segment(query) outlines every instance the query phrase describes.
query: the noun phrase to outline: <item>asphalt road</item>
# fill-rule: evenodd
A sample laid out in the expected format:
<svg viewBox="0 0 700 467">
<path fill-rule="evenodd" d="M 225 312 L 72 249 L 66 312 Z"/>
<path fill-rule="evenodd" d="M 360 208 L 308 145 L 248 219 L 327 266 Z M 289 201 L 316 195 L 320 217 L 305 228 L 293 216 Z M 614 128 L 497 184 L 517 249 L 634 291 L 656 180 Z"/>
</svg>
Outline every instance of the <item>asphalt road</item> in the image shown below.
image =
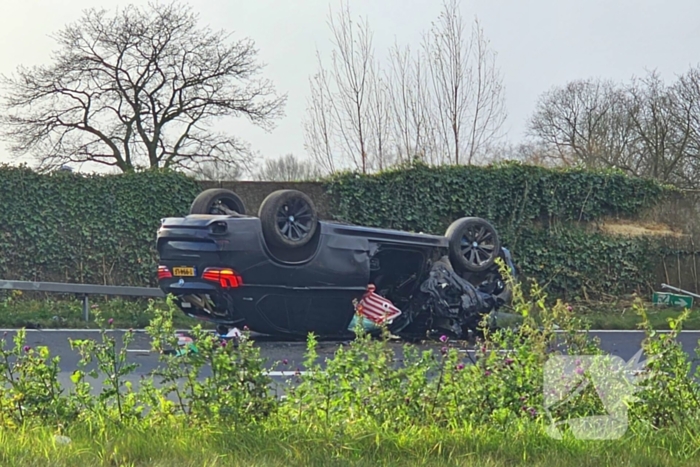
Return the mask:
<svg viewBox="0 0 700 467">
<path fill-rule="evenodd" d="M 79 357 L 78 352 L 70 348 L 69 339 L 100 339 L 99 335 L 96 331 L 76 330 L 26 330 L 26 344 L 32 346 L 48 346 L 52 355 L 59 355 L 61 371 L 60 378 L 63 385 L 72 386 L 70 375 L 78 366 Z M 304 371 L 304 354 L 306 346 L 305 342 L 276 341 L 267 336 L 254 336 L 254 342 L 259 346 L 262 356 L 268 360 L 267 366 L 273 379 L 280 383 L 297 370 Z M 604 351 L 628 360 L 639 351 L 644 335 L 641 331 L 591 331 L 591 336 L 599 338 L 601 347 Z M 158 355 L 150 351 L 150 342 L 147 334 L 137 331 L 134 340 L 127 349 L 129 361 L 137 363 L 138 367 L 129 379 L 137 385 L 142 375 L 149 375 L 158 365 Z M 683 331 L 678 338 L 684 349 L 692 358 L 696 359 L 695 350 L 700 339 L 700 331 Z M 336 342 L 319 342 L 318 353 L 321 359 L 332 356 L 335 350 L 344 343 Z M 424 347 L 437 349 L 443 345 L 438 342 L 420 345 Z M 6 342 L 10 345 L 15 331 L 7 329 Z M 404 344 L 400 341 L 392 344 L 396 346 L 397 354 L 400 359 L 400 347 Z M 118 343 L 124 331 L 115 330 Z M 99 382 L 95 382 L 94 389 L 99 390 L 100 386 Z M 471 351 L 467 348 L 465 352 L 465 362 L 469 362 L 466 352 Z M 286 359 L 287 365 L 280 363 Z"/>
</svg>

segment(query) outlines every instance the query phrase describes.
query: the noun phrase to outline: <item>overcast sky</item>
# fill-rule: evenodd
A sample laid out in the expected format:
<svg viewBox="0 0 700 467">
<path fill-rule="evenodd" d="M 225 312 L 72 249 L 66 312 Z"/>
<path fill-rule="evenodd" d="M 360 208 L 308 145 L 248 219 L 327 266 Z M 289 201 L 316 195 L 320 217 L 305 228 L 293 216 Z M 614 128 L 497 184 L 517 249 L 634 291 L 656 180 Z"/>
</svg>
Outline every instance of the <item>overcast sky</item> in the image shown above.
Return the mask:
<svg viewBox="0 0 700 467">
<path fill-rule="evenodd" d="M 506 123 L 509 140 L 517 141 L 522 138 L 525 125 L 539 95 L 554 85 L 561 85 L 570 80 L 595 76 L 623 80 L 655 68 L 666 80 L 700 62 L 700 1 L 696 0 L 476 0 L 463 0 L 463 12 L 468 17 L 477 16 L 498 57 L 498 63 L 503 73 L 509 117 Z M 340 0 L 191 0 L 191 5 L 200 12 L 202 22 L 254 39 L 267 66 L 265 74 L 274 81 L 279 91 L 288 93 L 286 115 L 270 134 L 248 125 L 235 128 L 266 157 L 277 157 L 290 152 L 305 157 L 301 121 L 305 113 L 309 76 L 316 71 L 316 48 L 328 56 L 330 36 L 326 21 L 330 7 L 337 9 Z M 47 63 L 54 45 L 49 35 L 80 16 L 82 10 L 91 6 L 111 8 L 133 2 L 128 0 L 0 0 L 0 73 L 11 73 L 17 66 Z M 378 54 L 395 42 L 415 46 L 441 10 L 439 0 L 349 0 L 352 14 L 366 16 L 375 34 L 375 44 Z M 5 149 L 0 145 L 0 160 L 9 162 Z"/>
</svg>

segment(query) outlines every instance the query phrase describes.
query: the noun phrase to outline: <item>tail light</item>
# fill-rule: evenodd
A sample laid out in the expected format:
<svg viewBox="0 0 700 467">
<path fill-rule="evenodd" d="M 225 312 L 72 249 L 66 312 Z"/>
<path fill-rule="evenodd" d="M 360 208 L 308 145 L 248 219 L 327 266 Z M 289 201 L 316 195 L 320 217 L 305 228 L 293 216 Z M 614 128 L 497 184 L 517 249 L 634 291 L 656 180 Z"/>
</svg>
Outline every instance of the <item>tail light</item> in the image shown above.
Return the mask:
<svg viewBox="0 0 700 467">
<path fill-rule="evenodd" d="M 224 222 L 215 222 L 210 226 L 210 230 L 212 234 L 217 235 L 222 235 L 226 233 L 228 225 Z"/>
<path fill-rule="evenodd" d="M 167 266 L 162 265 L 158 265 L 158 280 L 168 279 L 173 277 L 171 272 L 170 271 Z"/>
<path fill-rule="evenodd" d="M 236 288 L 243 285 L 242 277 L 237 274 L 236 272 L 231 269 L 225 268 L 206 268 L 202 274 L 202 278 L 207 281 L 216 282 L 223 288 Z"/>
</svg>

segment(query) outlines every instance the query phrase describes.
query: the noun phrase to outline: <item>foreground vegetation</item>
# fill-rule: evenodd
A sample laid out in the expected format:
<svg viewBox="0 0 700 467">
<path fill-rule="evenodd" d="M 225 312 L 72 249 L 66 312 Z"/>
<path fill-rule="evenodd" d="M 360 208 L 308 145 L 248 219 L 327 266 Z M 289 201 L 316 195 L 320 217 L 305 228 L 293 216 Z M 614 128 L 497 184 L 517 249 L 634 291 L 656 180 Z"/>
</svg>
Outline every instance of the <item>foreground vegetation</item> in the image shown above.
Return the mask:
<svg viewBox="0 0 700 467">
<path fill-rule="evenodd" d="M 315 336 L 309 335 L 304 372 L 296 372 L 278 392 L 266 368 L 284 368 L 288 362 L 265 362 L 248 334 L 224 342 L 203 329 L 195 328 L 196 349 L 176 355 L 166 351 L 177 346 L 171 315 L 178 312 L 169 299 L 166 307 L 149 309 L 154 316 L 147 328 L 154 350 L 160 353 L 160 369 L 135 384 L 128 378 L 135 368 L 107 328 L 115 324 L 96 312 L 96 321 L 104 328 L 98 339 L 70 341 L 81 359 L 67 386 L 59 383 L 60 361 L 46 348 L 29 348 L 21 331 L 3 346 L 0 363 L 0 465 L 45 465 L 395 465 L 696 465 L 700 459 L 700 387 L 690 369 L 690 358 L 674 340 L 689 312 L 669 321 L 671 333 L 657 334 L 647 321 L 645 308 L 636 306 L 648 336 L 642 345 L 649 363 L 631 377 L 607 381 L 603 390 L 620 396 L 616 403 L 625 405 L 628 427 L 620 439 L 589 441 L 578 439 L 561 422 L 587 416 L 608 414 L 593 388 L 583 389 L 572 402 L 556 407 L 547 398 L 553 392 L 569 393 L 571 380 L 544 387 L 546 363 L 565 346 L 569 354 L 605 358 L 596 341 L 577 331 L 584 325 L 568 306 L 560 302 L 550 308 L 536 285 L 527 302 L 516 284 L 514 308 L 522 318 L 522 327 L 487 334 L 473 355 L 464 353 L 444 335 L 442 349 L 422 351 L 408 344 L 398 353 L 386 334 L 371 337 L 358 330 L 357 339 L 339 348 L 333 357 L 322 361 L 317 357 Z M 551 423 L 557 423 L 563 439 L 550 436 Z M 580 360 L 576 360 L 576 373 L 591 376 Z M 95 393 L 90 382 L 101 380 L 102 388 Z M 129 331 L 123 337 L 127 346 L 133 336 Z"/>
<path fill-rule="evenodd" d="M 71 440 L 70 445 L 57 443 L 52 430 L 44 428 L 18 431 L 5 431 L 0 434 L 0 463 L 6 467 L 43 466 L 131 466 L 135 467 L 266 466 L 397 466 L 479 466 L 488 467 L 522 465 L 555 467 L 568 466 L 596 467 L 605 466 L 663 467 L 668 466 L 697 465 L 696 440 L 683 430 L 651 431 L 631 433 L 620 440 L 592 442 L 576 440 L 570 437 L 561 441 L 550 438 L 538 426 L 523 424 L 503 429 L 486 426 L 474 426 L 447 430 L 425 427 L 407 428 L 397 431 L 385 429 L 325 429 L 294 426 L 274 426 L 236 430 L 227 427 L 207 428 L 171 424 L 154 428 L 130 427 L 114 427 L 107 430 L 91 430 L 78 426 L 65 432 Z"/>
</svg>

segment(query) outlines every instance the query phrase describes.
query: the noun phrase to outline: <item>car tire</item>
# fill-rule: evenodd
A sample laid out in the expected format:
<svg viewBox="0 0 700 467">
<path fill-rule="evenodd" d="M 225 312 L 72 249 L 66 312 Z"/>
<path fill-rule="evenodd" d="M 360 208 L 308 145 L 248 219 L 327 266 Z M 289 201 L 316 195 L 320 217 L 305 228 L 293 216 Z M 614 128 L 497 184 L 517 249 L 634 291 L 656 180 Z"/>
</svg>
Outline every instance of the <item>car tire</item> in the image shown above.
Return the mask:
<svg viewBox="0 0 700 467">
<path fill-rule="evenodd" d="M 234 192 L 230 190 L 218 188 L 212 188 L 201 192 L 195 199 L 191 205 L 189 214 L 212 214 L 216 215 L 223 214 L 228 214 L 224 211 L 218 207 L 222 205 L 230 210 L 242 215 L 246 215 L 246 208 L 244 203 L 240 197 Z"/>
<path fill-rule="evenodd" d="M 454 268 L 459 272 L 469 272 L 476 273 L 485 271 L 492 267 L 500 252 L 500 239 L 494 226 L 484 219 L 476 217 L 466 217 L 454 221 L 448 228 L 445 234 L 449 243 L 449 258 Z"/>
<path fill-rule="evenodd" d="M 261 203 L 258 214 L 265 239 L 270 246 L 288 249 L 298 249 L 308 244 L 315 236 L 318 226 L 318 216 L 316 208 L 310 197 L 297 190 L 289 189 L 285 190 L 278 190 L 268 195 Z"/>
</svg>

